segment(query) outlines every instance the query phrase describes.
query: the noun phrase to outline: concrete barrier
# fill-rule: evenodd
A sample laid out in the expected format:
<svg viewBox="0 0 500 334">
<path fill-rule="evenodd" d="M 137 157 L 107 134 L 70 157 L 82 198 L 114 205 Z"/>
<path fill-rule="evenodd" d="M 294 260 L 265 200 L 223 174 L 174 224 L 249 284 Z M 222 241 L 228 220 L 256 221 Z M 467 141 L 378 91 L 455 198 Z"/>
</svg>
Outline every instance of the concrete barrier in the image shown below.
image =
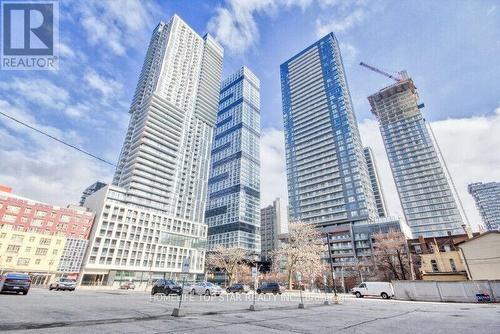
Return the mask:
<svg viewBox="0 0 500 334">
<path fill-rule="evenodd" d="M 394 289 L 395 299 L 403 300 L 424 301 L 451 302 L 468 302 L 472 303 L 481 302 L 500 302 L 500 281 L 459 281 L 455 282 L 437 281 L 392 281 Z"/>
</svg>

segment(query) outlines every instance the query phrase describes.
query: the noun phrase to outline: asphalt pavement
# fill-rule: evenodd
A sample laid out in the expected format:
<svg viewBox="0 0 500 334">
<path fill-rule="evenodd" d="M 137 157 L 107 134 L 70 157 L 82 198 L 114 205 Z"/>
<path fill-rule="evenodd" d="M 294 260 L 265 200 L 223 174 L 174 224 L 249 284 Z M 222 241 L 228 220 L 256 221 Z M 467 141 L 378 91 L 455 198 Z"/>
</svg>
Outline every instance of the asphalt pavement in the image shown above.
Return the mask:
<svg viewBox="0 0 500 334">
<path fill-rule="evenodd" d="M 415 302 L 363 298 L 358 299 L 343 295 L 341 304 L 333 305 L 333 295 L 305 293 L 301 296 L 297 293 L 286 293 L 282 295 L 257 295 L 255 302 L 255 311 L 248 310 L 254 299 L 253 294 L 225 294 L 218 296 L 199 296 L 183 295 L 182 317 L 175 317 L 171 315 L 174 308 L 178 307 L 179 297 L 158 295 L 153 297 L 146 291 L 97 290 L 55 291 L 33 288 L 27 296 L 0 294 L 0 332 L 5 333 L 212 333 L 331 333 L 335 332 L 352 333 L 455 333 L 491 334 L 500 332 L 500 304 L 471 304 Z M 298 304 L 302 301 L 305 309 L 298 309 Z M 331 305 L 323 305 L 325 299 L 329 299 Z"/>
</svg>

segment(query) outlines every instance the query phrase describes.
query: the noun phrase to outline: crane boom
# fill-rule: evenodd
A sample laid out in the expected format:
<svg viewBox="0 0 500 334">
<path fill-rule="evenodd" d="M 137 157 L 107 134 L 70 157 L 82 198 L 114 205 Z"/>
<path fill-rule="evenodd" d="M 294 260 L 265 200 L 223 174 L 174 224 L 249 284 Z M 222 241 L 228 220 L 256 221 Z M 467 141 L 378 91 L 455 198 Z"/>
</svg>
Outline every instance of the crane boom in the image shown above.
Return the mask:
<svg viewBox="0 0 500 334">
<path fill-rule="evenodd" d="M 369 69 L 375 72 L 385 76 L 398 82 L 402 81 L 403 80 L 399 77 L 394 76 L 388 73 L 377 68 L 367 64 L 363 62 L 360 62 L 360 65 Z"/>
</svg>

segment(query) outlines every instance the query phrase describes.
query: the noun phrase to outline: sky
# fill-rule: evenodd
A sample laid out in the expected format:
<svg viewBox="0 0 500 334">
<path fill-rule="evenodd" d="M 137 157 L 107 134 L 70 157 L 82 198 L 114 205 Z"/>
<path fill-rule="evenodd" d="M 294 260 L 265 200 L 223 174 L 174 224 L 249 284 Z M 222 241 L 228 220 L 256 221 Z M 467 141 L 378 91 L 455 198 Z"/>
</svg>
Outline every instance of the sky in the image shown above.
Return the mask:
<svg viewBox="0 0 500 334">
<path fill-rule="evenodd" d="M 377 123 L 370 111 L 367 96 L 390 84 L 391 80 L 359 66 L 360 60 L 392 73 L 405 69 L 414 80 L 425 107 L 422 112 L 431 124 L 472 226 L 476 228 L 480 220 L 472 198 L 467 192 L 467 184 L 474 182 L 500 181 L 500 42 L 500 3 L 495 0 L 414 1 L 362 0 L 266 0 L 182 1 L 98 0 L 76 1 L 60 1 L 60 18 L 59 69 L 55 71 L 0 71 L 0 110 L 110 161 L 117 162 L 129 118 L 128 110 L 152 31 L 160 20 L 168 21 L 175 12 L 202 35 L 209 31 L 225 48 L 223 78 L 245 64 L 261 79 L 261 206 L 268 206 L 275 197 L 287 198 L 279 70 L 279 65 L 292 56 L 328 33 L 333 31 L 339 40 L 348 82 L 364 145 L 374 150 L 390 214 L 402 216 L 401 209 Z M 84 188 L 97 180 L 111 182 L 114 168 L 45 138 L 4 118 L 0 118 L 0 184 L 11 186 L 17 194 L 61 206 L 77 202 Z"/>
</svg>

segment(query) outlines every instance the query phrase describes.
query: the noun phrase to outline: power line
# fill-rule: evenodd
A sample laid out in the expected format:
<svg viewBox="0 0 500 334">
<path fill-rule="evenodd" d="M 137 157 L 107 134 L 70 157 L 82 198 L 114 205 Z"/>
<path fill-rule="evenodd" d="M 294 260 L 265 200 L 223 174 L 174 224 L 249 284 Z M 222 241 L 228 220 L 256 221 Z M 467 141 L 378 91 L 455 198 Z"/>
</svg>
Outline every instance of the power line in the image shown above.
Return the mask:
<svg viewBox="0 0 500 334">
<path fill-rule="evenodd" d="M 56 137 L 53 136 L 24 122 L 20 120 L 1 111 L 0 110 L 0 115 L 1 115 L 26 127 L 45 136 L 71 148 L 78 151 L 79 152 L 112 166 L 115 167 L 117 165 L 104 159 L 84 150 L 77 147 L 76 146 Z"/>
</svg>

